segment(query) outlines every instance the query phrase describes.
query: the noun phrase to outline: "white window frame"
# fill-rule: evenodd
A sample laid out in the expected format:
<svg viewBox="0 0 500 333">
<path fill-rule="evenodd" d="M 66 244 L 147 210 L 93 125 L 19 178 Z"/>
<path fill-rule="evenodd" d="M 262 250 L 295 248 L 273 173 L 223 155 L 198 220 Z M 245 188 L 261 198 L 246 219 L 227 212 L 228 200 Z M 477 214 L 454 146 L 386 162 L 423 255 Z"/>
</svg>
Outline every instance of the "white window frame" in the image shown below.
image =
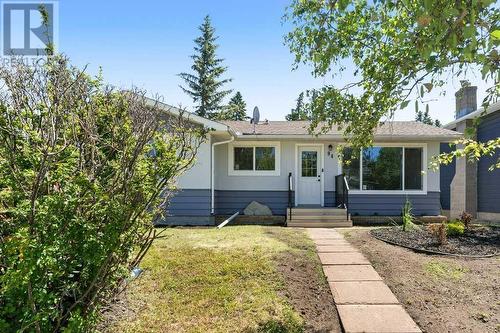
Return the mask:
<svg viewBox="0 0 500 333">
<path fill-rule="evenodd" d="M 362 189 L 363 183 L 363 160 L 360 154 L 360 189 L 353 189 L 349 190 L 349 194 L 409 194 L 409 195 L 413 194 L 418 195 L 423 194 L 427 194 L 427 177 L 426 166 L 428 162 L 427 157 L 427 143 L 374 143 L 373 146 L 376 147 L 398 147 L 403 148 L 402 155 L 402 186 L 403 190 L 366 190 Z M 422 190 L 405 190 L 405 148 L 422 148 Z M 339 160 L 339 167 L 340 173 L 343 173 L 343 166 Z"/>
<path fill-rule="evenodd" d="M 281 158 L 280 149 L 280 142 L 272 141 L 242 141 L 238 142 L 233 142 L 228 145 L 228 176 L 280 176 L 280 162 Z M 255 170 L 255 157 L 256 159 L 255 150 L 256 147 L 273 147 L 275 150 L 275 170 Z M 253 147 L 253 170 L 234 170 L 234 148 L 248 148 Z"/>
</svg>

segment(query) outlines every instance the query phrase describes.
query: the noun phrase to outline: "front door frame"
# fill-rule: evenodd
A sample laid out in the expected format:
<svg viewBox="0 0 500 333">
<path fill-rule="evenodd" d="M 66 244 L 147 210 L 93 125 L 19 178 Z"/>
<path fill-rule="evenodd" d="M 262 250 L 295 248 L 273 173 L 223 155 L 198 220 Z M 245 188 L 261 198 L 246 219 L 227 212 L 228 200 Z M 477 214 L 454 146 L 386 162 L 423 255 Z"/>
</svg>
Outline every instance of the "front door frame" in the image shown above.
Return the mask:
<svg viewBox="0 0 500 333">
<path fill-rule="evenodd" d="M 324 144 L 320 143 L 309 143 L 306 142 L 302 143 L 295 143 L 295 178 L 294 176 L 295 183 L 295 206 L 298 206 L 299 202 L 299 189 L 298 191 L 299 183 L 299 147 L 319 147 L 320 153 L 320 169 L 321 167 L 320 173 L 321 177 L 320 182 L 320 206 L 324 208 L 324 187 L 325 179 L 324 174 L 325 176 L 324 167 Z"/>
</svg>

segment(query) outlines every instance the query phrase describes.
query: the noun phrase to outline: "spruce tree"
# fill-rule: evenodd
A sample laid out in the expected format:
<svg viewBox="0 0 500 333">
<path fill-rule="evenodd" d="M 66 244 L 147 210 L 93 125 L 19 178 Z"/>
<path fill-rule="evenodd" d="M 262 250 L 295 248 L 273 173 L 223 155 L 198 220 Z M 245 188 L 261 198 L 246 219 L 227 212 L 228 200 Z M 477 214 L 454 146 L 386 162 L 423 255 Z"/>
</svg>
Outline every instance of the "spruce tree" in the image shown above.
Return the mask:
<svg viewBox="0 0 500 333">
<path fill-rule="evenodd" d="M 415 119 L 417 122 L 421 122 L 425 124 L 432 125 L 437 127 L 441 127 L 441 124 L 439 120 L 438 119 L 434 120 L 432 118 L 429 113 L 429 107 L 427 104 L 425 112 L 421 111 L 417 109 L 416 112 Z"/>
<path fill-rule="evenodd" d="M 246 103 L 243 99 L 242 94 L 238 91 L 230 100 L 228 105 L 224 109 L 224 111 L 217 114 L 216 119 L 221 120 L 233 120 L 240 121 L 245 120 L 249 118 L 246 113 Z"/>
<path fill-rule="evenodd" d="M 232 91 L 221 89 L 225 84 L 231 81 L 231 79 L 221 79 L 222 76 L 228 68 L 222 65 L 223 59 L 217 57 L 216 52 L 218 45 L 216 44 L 217 36 L 215 36 L 215 29 L 212 25 L 210 17 L 207 15 L 204 19 L 203 23 L 199 28 L 201 35 L 194 40 L 195 44 L 195 54 L 191 56 L 194 64 L 190 67 L 195 73 L 180 73 L 179 75 L 185 82 L 187 87 L 180 86 L 184 92 L 191 96 L 196 105 L 195 110 L 196 114 L 203 117 L 214 118 L 218 112 L 222 111 L 222 100 Z"/>
<path fill-rule="evenodd" d="M 301 92 L 298 97 L 296 101 L 296 108 L 292 109 L 290 114 L 286 115 L 286 120 L 289 121 L 306 120 L 310 120 L 310 116 L 307 108 L 304 102 L 304 92 Z"/>
</svg>

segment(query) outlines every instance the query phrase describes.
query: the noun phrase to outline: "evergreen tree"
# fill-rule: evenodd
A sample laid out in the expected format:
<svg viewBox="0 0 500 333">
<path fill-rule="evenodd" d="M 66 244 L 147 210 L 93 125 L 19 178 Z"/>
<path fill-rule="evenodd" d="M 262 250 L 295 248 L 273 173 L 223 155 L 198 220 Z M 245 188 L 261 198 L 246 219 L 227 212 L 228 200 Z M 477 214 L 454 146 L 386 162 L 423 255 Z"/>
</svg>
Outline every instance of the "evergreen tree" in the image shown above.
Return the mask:
<svg viewBox="0 0 500 333">
<path fill-rule="evenodd" d="M 232 90 L 222 90 L 223 85 L 231 81 L 231 79 L 220 79 L 228 68 L 222 65 L 223 59 L 217 58 L 216 53 L 218 46 L 215 42 L 218 38 L 215 34 L 215 28 L 212 26 L 210 17 L 207 15 L 204 19 L 203 24 L 198 28 L 201 32 L 201 36 L 195 39 L 195 54 L 190 57 L 194 60 L 191 68 L 195 74 L 187 73 L 180 73 L 179 75 L 186 83 L 187 87 L 180 86 L 184 92 L 191 96 L 196 106 L 195 111 L 197 115 L 204 117 L 213 118 L 222 108 L 222 101 Z"/>
<path fill-rule="evenodd" d="M 310 115 L 307 108 L 306 104 L 304 102 L 304 92 L 301 92 L 298 97 L 296 101 L 296 108 L 292 109 L 290 114 L 286 115 L 286 120 L 289 121 L 306 120 L 310 120 Z"/>
<path fill-rule="evenodd" d="M 233 120 L 240 121 L 245 120 L 249 118 L 246 113 L 246 103 L 243 99 L 242 94 L 238 91 L 230 100 L 228 105 L 223 109 L 225 110 L 217 114 L 216 119 L 221 120 Z"/>
<path fill-rule="evenodd" d="M 429 113 L 429 108 L 427 104 L 425 112 L 421 111 L 417 109 L 416 111 L 415 120 L 419 122 L 421 122 L 425 124 L 432 125 L 437 127 L 441 127 L 441 124 L 439 120 L 438 119 L 434 120 L 432 118 Z"/>
</svg>

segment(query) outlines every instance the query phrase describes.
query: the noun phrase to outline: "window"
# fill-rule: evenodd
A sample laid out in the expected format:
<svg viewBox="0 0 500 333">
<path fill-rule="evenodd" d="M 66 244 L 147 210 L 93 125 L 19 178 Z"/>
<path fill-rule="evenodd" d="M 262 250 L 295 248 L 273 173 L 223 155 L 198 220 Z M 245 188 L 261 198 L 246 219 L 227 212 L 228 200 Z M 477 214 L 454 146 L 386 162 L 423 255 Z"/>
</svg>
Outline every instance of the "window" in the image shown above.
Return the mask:
<svg viewBox="0 0 500 333">
<path fill-rule="evenodd" d="M 256 165 L 255 169 L 258 170 L 263 170 L 270 171 L 275 170 L 275 148 L 273 147 L 255 147 L 255 165 Z"/>
<path fill-rule="evenodd" d="M 343 171 L 346 176 L 350 189 L 359 190 L 360 186 L 360 166 L 359 157 L 355 157 L 352 149 L 347 147 L 344 151 L 344 160 L 346 161 L 343 167 Z"/>
<path fill-rule="evenodd" d="M 421 147 L 392 147 L 376 146 L 361 150 L 361 158 L 354 156 L 353 151 L 349 148 L 344 149 L 344 159 L 347 163 L 343 165 L 343 171 L 351 189 L 365 191 L 390 191 L 415 190 L 420 191 L 424 189 L 424 177 L 423 173 L 424 149 Z"/>
<path fill-rule="evenodd" d="M 422 173 L 422 162 L 423 148 L 405 148 L 405 189 L 412 190 L 423 190 Z"/>
<path fill-rule="evenodd" d="M 363 159 L 363 190 L 402 190 L 402 148 L 398 147 L 370 147 L 372 148 L 363 149 L 362 153 Z"/>
<path fill-rule="evenodd" d="M 228 171 L 229 175 L 279 175 L 279 143 L 261 142 L 242 142 L 242 143 L 229 144 L 229 156 Z"/>
<path fill-rule="evenodd" d="M 241 147 L 235 147 L 234 150 L 234 170 L 253 170 L 253 148 Z"/>
<path fill-rule="evenodd" d="M 300 154 L 302 154 L 301 159 L 301 176 L 304 177 L 317 177 L 318 173 L 317 166 L 317 152 L 315 151 L 304 151 Z"/>
</svg>

